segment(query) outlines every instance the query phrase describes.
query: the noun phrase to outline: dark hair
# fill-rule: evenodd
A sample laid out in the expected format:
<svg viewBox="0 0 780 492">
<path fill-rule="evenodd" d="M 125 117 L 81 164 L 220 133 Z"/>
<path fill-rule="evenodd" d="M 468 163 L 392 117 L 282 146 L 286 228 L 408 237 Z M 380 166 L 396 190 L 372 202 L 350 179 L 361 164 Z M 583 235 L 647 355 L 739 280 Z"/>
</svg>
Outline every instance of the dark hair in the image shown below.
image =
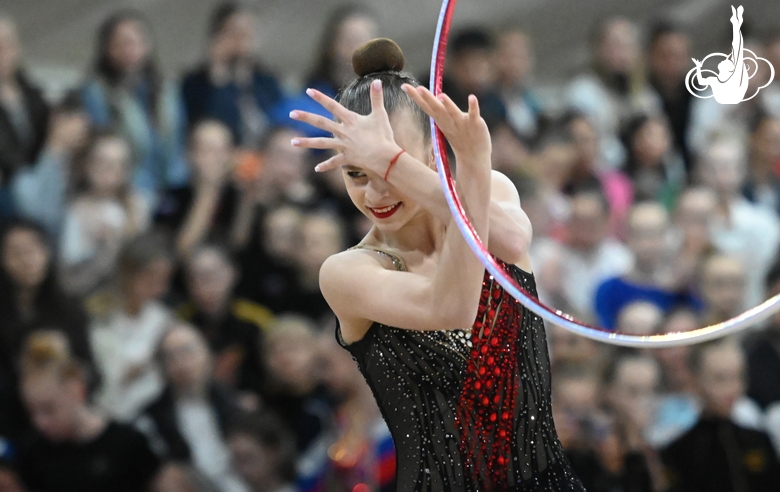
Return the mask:
<svg viewBox="0 0 780 492">
<path fill-rule="evenodd" d="M 152 231 L 136 236 L 125 243 L 120 251 L 117 261 L 118 269 L 120 276 L 126 278 L 137 273 L 159 259 L 174 260 L 174 255 L 169 238 L 166 234 L 158 231 Z"/>
<path fill-rule="evenodd" d="M 627 152 L 626 160 L 624 166 L 624 170 L 629 177 L 634 178 L 639 170 L 639 163 L 633 148 L 633 142 L 639 132 L 650 122 L 660 120 L 662 124 L 668 128 L 668 123 L 659 115 L 652 116 L 644 113 L 640 113 L 633 116 L 625 123 L 620 134 L 620 139 Z M 660 169 L 666 178 L 666 167 L 661 167 Z"/>
<path fill-rule="evenodd" d="M 273 449 L 278 458 L 278 473 L 286 481 L 295 481 L 296 473 L 296 441 L 294 435 L 283 421 L 276 414 L 269 411 L 263 411 L 250 414 L 241 415 L 228 425 L 227 434 L 228 439 L 237 435 L 244 435 L 250 437 L 264 447 Z"/>
<path fill-rule="evenodd" d="M 371 113 L 371 106 L 370 85 L 375 80 L 380 80 L 383 86 L 384 106 L 388 114 L 393 114 L 396 110 L 411 109 L 417 119 L 426 141 L 430 140 L 431 135 L 428 115 L 401 89 L 403 84 L 409 84 L 416 87 L 421 84 L 410 74 L 402 71 L 403 65 L 403 55 L 399 47 L 392 41 L 385 39 L 379 39 L 370 41 L 356 51 L 353 60 L 353 66 L 361 67 L 361 74 L 339 93 L 338 100 L 346 108 L 361 115 L 367 115 Z M 370 70 L 370 73 L 362 73 Z"/>
<path fill-rule="evenodd" d="M 131 21 L 141 25 L 149 42 L 153 41 L 149 22 L 143 14 L 134 10 L 122 10 L 107 18 L 99 28 L 96 47 L 96 58 L 94 66 L 94 71 L 112 87 L 118 86 L 122 80 L 123 74 L 115 68 L 110 58 L 108 50 L 111 38 L 120 24 Z M 141 70 L 145 81 L 148 85 L 148 103 L 153 122 L 157 123 L 157 112 L 160 102 L 163 80 L 154 52 L 151 52 Z"/>
<path fill-rule="evenodd" d="M 648 39 L 647 48 L 652 49 L 659 39 L 667 35 L 677 34 L 681 35 L 688 36 L 687 30 L 680 24 L 671 20 L 663 19 L 655 22 L 651 27 Z"/>
<path fill-rule="evenodd" d="M 492 50 L 495 46 L 495 42 L 490 32 L 484 28 L 478 27 L 470 27 L 462 30 L 455 34 L 450 44 L 453 56 L 457 56 L 472 50 Z"/>
<path fill-rule="evenodd" d="M 235 1 L 226 1 L 219 4 L 212 10 L 208 30 L 210 38 L 213 38 L 223 30 L 230 18 L 237 14 L 247 12 L 246 7 Z"/>
<path fill-rule="evenodd" d="M 314 68 L 307 77 L 309 87 L 313 82 L 322 81 L 327 83 L 337 91 L 341 88 L 333 73 L 334 51 L 334 47 L 337 36 L 341 26 L 346 20 L 359 17 L 374 18 L 373 13 L 369 9 L 364 6 L 355 4 L 347 4 L 339 7 L 332 11 L 325 24 L 320 40 L 318 44 L 319 48 Z"/>
</svg>

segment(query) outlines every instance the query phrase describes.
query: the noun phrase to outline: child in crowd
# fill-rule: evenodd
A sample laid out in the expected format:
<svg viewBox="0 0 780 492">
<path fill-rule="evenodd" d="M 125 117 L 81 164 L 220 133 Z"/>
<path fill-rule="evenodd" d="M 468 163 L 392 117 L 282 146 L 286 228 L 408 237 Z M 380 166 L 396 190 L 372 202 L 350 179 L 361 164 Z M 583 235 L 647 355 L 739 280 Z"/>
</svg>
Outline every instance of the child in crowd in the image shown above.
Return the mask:
<svg viewBox="0 0 780 492">
<path fill-rule="evenodd" d="M 89 147 L 79 189 L 71 200 L 65 215 L 60 247 L 60 262 L 63 284 L 73 295 L 86 296 L 109 283 L 115 271 L 117 255 L 124 241 L 145 230 L 149 224 L 150 214 L 148 203 L 133 189 L 130 172 L 132 167 L 130 149 L 126 141 L 118 135 L 106 134 L 96 137 Z"/>
<path fill-rule="evenodd" d="M 241 413 L 236 400 L 232 392 L 213 381 L 213 361 L 207 342 L 194 327 L 181 323 L 172 326 L 161 342 L 159 352 L 167 383 L 166 389 L 160 397 L 146 409 L 143 416 L 153 423 L 153 435 L 162 455 L 168 459 L 189 461 L 223 492 L 248 492 L 248 488 L 232 469 L 230 455 L 223 433 L 229 422 Z"/>
<path fill-rule="evenodd" d="M 27 341 L 21 361 L 21 385 L 23 398 L 37 433 L 36 437 L 21 449 L 18 461 L 23 482 L 33 491 L 46 492 L 58 492 L 66 490 L 77 490 L 87 492 L 145 492 L 161 465 L 143 435 L 131 427 L 108 419 L 89 403 L 87 392 L 87 377 L 81 364 L 72 357 L 66 338 L 56 332 L 35 332 Z"/>
<path fill-rule="evenodd" d="M 168 290 L 172 267 L 172 256 L 165 238 L 152 232 L 136 237 L 125 245 L 119 255 L 116 292 L 94 296 L 90 301 L 95 318 L 91 333 L 91 338 L 100 371 L 103 376 L 103 384 L 97 396 L 97 403 L 112 417 L 122 421 L 132 421 L 163 389 L 163 378 L 154 356 L 158 345 L 173 318 L 170 310 L 161 303 L 160 299 Z"/>
<path fill-rule="evenodd" d="M 732 340 L 711 342 L 693 348 L 690 358 L 691 368 L 696 377 L 697 389 L 703 405 L 703 411 L 695 426 L 663 450 L 662 457 L 669 473 L 672 491 L 698 492 L 750 490 L 756 492 L 775 491 L 780 480 L 780 463 L 768 437 L 762 432 L 736 425 L 730 417 L 736 402 L 744 394 L 745 388 L 744 376 L 745 360 L 741 349 Z"/>
</svg>

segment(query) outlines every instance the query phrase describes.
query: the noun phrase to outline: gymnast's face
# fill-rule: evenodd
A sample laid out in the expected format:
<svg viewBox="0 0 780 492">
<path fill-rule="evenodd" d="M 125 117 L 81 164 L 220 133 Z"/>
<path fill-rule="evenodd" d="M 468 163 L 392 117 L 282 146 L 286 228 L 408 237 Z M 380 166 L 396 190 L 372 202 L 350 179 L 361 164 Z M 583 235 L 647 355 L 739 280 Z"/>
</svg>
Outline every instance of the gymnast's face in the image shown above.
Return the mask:
<svg viewBox="0 0 780 492">
<path fill-rule="evenodd" d="M 350 165 L 345 165 L 342 170 L 348 194 L 357 208 L 377 227 L 384 232 L 394 232 L 423 212 L 423 208 L 378 174 L 363 168 Z M 433 167 L 430 142 L 426 141 L 417 119 L 411 109 L 404 108 L 391 114 L 390 121 L 396 143 L 413 157 Z M 394 168 L 391 172 L 397 172 Z"/>
</svg>

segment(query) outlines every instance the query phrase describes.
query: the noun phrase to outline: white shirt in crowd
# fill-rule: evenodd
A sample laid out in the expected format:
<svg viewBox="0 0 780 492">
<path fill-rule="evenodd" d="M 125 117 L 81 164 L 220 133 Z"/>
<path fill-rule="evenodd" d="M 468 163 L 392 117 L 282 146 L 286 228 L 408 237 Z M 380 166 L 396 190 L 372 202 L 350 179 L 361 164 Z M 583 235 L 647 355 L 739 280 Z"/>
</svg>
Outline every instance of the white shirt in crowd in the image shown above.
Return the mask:
<svg viewBox="0 0 780 492">
<path fill-rule="evenodd" d="M 163 376 L 155 358 L 157 348 L 173 317 L 168 308 L 154 300 L 146 303 L 137 316 L 131 316 L 118 309 L 104 321 L 96 322 L 90 333 L 93 350 L 102 376 L 102 385 L 97 395 L 97 404 L 112 417 L 120 421 L 129 422 L 136 418 L 161 392 L 164 386 Z"/>
</svg>

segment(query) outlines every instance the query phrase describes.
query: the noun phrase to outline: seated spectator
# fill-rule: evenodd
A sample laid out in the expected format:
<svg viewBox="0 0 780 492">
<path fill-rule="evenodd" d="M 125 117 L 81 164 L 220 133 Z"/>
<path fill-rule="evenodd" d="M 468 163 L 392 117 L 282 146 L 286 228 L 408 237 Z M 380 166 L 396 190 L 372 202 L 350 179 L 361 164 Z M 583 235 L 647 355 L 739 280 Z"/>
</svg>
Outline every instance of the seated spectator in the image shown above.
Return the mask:
<svg viewBox="0 0 780 492">
<path fill-rule="evenodd" d="M 696 283 L 696 279 L 702 259 L 716 252 L 710 238 L 710 227 L 715 217 L 717 205 L 716 194 L 710 189 L 703 187 L 691 187 L 683 191 L 676 204 L 673 217 L 673 240 L 676 253 L 675 267 L 678 272 L 681 284 L 687 284 L 693 287 Z"/>
<path fill-rule="evenodd" d="M 153 425 L 153 433 L 157 438 L 153 442 L 167 460 L 190 461 L 223 492 L 246 492 L 248 488 L 232 469 L 230 454 L 223 434 L 228 423 L 240 413 L 237 402 L 231 393 L 214 382 L 212 375 L 213 361 L 206 341 L 195 328 L 184 324 L 177 324 L 172 327 L 160 342 L 160 358 L 164 368 L 167 386 L 163 394 L 144 411 L 144 420 L 149 419 Z"/>
<path fill-rule="evenodd" d="M 589 372 L 597 373 L 601 371 L 607 359 L 608 352 L 606 344 L 601 344 L 587 338 L 579 336 L 555 325 L 550 325 L 549 329 L 552 370 L 554 374 L 559 368 L 576 367 L 587 368 Z"/>
<path fill-rule="evenodd" d="M 634 267 L 624 275 L 607 279 L 596 289 L 595 308 L 600 325 L 611 330 L 615 330 L 618 314 L 625 305 L 634 301 L 644 300 L 654 304 L 665 313 L 674 308 L 684 306 L 698 308 L 699 303 L 679 282 L 669 257 L 667 242 L 669 227 L 668 215 L 662 206 L 656 203 L 641 203 L 634 206 L 629 217 L 628 230 L 628 246 L 634 256 Z"/>
<path fill-rule="evenodd" d="M 65 294 L 56 278 L 52 246 L 46 232 L 37 224 L 23 219 L 7 223 L 0 233 L 0 326 L 0 427 L 0 434 L 13 438 L 19 437 L 27 429 L 29 422 L 19 400 L 17 366 L 24 340 L 36 329 L 56 327 L 68 337 L 74 356 L 85 362 L 85 369 L 93 373 L 94 361 L 87 328 L 89 321 L 87 315 L 80 302 Z"/>
<path fill-rule="evenodd" d="M 49 107 L 40 91 L 28 78 L 21 66 L 21 48 L 16 25 L 12 19 L 0 14 L 0 91 L 0 216 L 10 216 L 13 212 L 13 206 L 7 186 L 11 179 L 17 171 L 36 162 L 46 140 L 49 120 Z"/>
<path fill-rule="evenodd" d="M 750 152 L 748 177 L 741 193 L 752 203 L 762 205 L 775 212 L 780 214 L 780 177 L 777 170 L 780 166 L 780 115 L 773 117 L 764 115 L 753 127 L 750 138 Z"/>
<path fill-rule="evenodd" d="M 189 300 L 177 310 L 179 317 L 195 326 L 207 341 L 214 357 L 214 379 L 224 385 L 257 395 L 261 393 L 264 377 L 262 358 L 264 334 L 273 321 L 273 314 L 264 306 L 233 296 L 233 289 L 239 279 L 239 271 L 226 249 L 214 245 L 203 245 L 195 251 L 185 266 Z"/>
<path fill-rule="evenodd" d="M 629 209 L 634 200 L 631 181 L 623 174 L 614 170 L 604 169 L 599 163 L 599 148 L 600 144 L 597 129 L 589 118 L 581 113 L 571 112 L 564 117 L 564 122 L 573 139 L 576 154 L 575 163 L 562 183 L 562 190 L 570 196 L 580 191 L 600 191 L 606 198 L 609 204 L 610 220 L 609 233 L 622 238 L 625 234 L 625 223 Z"/>
<path fill-rule="evenodd" d="M 589 434 L 599 413 L 600 397 L 600 382 L 594 373 L 583 366 L 576 364 L 557 368 L 553 374 L 552 392 L 554 419 L 557 433 L 562 444 L 568 455 L 589 455 L 595 447 Z M 582 477 L 577 469 L 578 476 Z"/>
<path fill-rule="evenodd" d="M 496 43 L 490 31 L 481 27 L 468 27 L 454 33 L 449 43 L 450 60 L 447 65 L 447 72 L 444 77 L 442 89 L 453 101 L 459 107 L 465 110 L 468 106 L 468 95 L 473 94 L 479 98 L 480 104 L 480 113 L 486 121 L 494 121 L 506 119 L 507 115 L 506 109 L 498 91 L 498 74 L 494 61 L 496 49 Z"/>
<path fill-rule="evenodd" d="M 265 394 L 267 407 L 280 416 L 294 433 L 296 438 L 296 448 L 300 454 L 301 460 L 318 459 L 317 454 L 321 452 L 322 443 L 330 424 L 330 410 L 317 370 L 318 356 L 316 327 L 305 317 L 292 314 L 279 316 L 269 331 L 266 339 L 264 359 L 267 374 Z"/>
<path fill-rule="evenodd" d="M 673 148 L 683 158 L 687 175 L 691 172 L 693 167 L 687 136 L 691 114 L 691 108 L 694 97 L 685 87 L 685 78 L 690 68 L 690 56 L 691 42 L 690 35 L 683 27 L 667 21 L 662 21 L 651 27 L 647 52 L 648 81 L 662 101 L 662 107 L 670 126 Z"/>
<path fill-rule="evenodd" d="M 355 51 L 365 43 L 379 36 L 379 27 L 372 12 L 360 4 L 347 4 L 332 10 L 325 22 L 317 47 L 314 65 L 306 78 L 305 87 L 317 89 L 332 98 L 356 76 L 352 64 L 352 57 Z M 330 113 L 304 93 L 302 93 L 278 105 L 275 113 L 275 121 L 290 124 L 298 131 L 310 137 L 318 137 L 327 136 L 326 132 L 304 123 L 289 120 L 289 112 L 294 109 L 303 110 L 331 118 Z"/>
<path fill-rule="evenodd" d="M 304 216 L 301 226 L 301 243 L 296 255 L 298 294 L 290 310 L 306 316 L 313 320 L 324 329 L 330 325 L 335 329 L 333 313 L 321 293 L 319 287 L 319 272 L 322 265 L 328 257 L 346 249 L 343 225 L 337 216 L 327 212 L 313 212 Z"/>
<path fill-rule="evenodd" d="M 301 240 L 301 227 L 305 215 L 297 206 L 282 206 L 268 211 L 258 228 L 261 232 L 256 246 L 248 247 L 242 252 L 240 260 L 242 278 L 236 290 L 237 295 L 268 307 L 273 312 L 278 314 L 297 307 L 294 301 L 298 289 L 296 263 L 296 256 Z"/>
<path fill-rule="evenodd" d="M 699 168 L 703 182 L 716 193 L 718 202 L 717 212 L 710 228 L 711 242 L 717 251 L 731 255 L 743 262 L 747 276 L 745 301 L 748 306 L 755 306 L 764 299 L 764 277 L 774 261 L 780 241 L 780 221 L 774 213 L 762 207 L 752 204 L 740 194 L 745 178 L 747 161 L 740 141 L 733 137 L 720 137 L 709 146 Z"/>
<path fill-rule="evenodd" d="M 268 412 L 248 415 L 233 422 L 228 429 L 227 437 L 235 468 L 249 486 L 252 492 L 300 492 L 295 484 L 296 476 L 296 465 L 295 438 L 278 417 Z"/>
<path fill-rule="evenodd" d="M 396 457 L 392 437 L 380 413 L 370 388 L 366 384 L 350 354 L 339 345 L 330 332 L 320 337 L 320 354 L 323 363 L 322 376 L 325 384 L 336 402 L 334 409 L 335 433 L 329 447 L 328 462 L 324 471 L 316 480 L 326 489 L 353 490 L 362 484 L 370 490 L 385 492 L 395 491 Z"/>
<path fill-rule="evenodd" d="M 709 257 L 702 264 L 700 275 L 700 294 L 704 305 L 704 309 L 702 318 L 704 325 L 710 325 L 729 320 L 745 311 L 745 294 L 746 272 L 741 262 L 730 256 L 717 254 Z"/>
<path fill-rule="evenodd" d="M 765 410 L 771 406 L 780 403 L 780 314 L 775 314 L 769 321 L 769 323 L 754 341 L 749 345 L 747 361 L 747 373 L 748 383 L 747 394 Z M 766 278 L 766 287 L 768 296 L 774 296 L 780 294 L 780 263 L 776 263 L 770 270 Z"/>
<path fill-rule="evenodd" d="M 489 127 L 491 138 L 492 148 L 491 159 L 492 169 L 506 175 L 514 182 L 523 178 L 526 173 L 524 168 L 530 156 L 530 142 L 515 130 L 511 125 L 508 120 L 500 120 L 492 123 Z"/>
<path fill-rule="evenodd" d="M 703 412 L 695 426 L 663 450 L 662 457 L 669 473 L 672 491 L 735 491 L 739 490 L 764 491 L 774 491 L 780 481 L 780 462 L 767 435 L 762 432 L 737 425 L 730 419 L 736 400 L 744 394 L 744 356 L 739 347 L 728 341 L 716 341 L 694 347 L 690 359 L 691 367 L 696 376 L 698 391 L 703 403 Z"/>
<path fill-rule="evenodd" d="M 649 491 L 659 489 L 662 478 L 659 472 L 657 457 L 646 441 L 644 435 L 652 420 L 660 377 L 660 372 L 653 358 L 628 351 L 616 355 L 606 369 L 602 383 L 605 389 L 604 407 L 607 414 L 603 421 L 594 423 L 602 430 L 596 445 L 598 460 L 601 469 L 596 471 L 590 481 L 596 485 L 595 490 L 626 490 Z"/>
<path fill-rule="evenodd" d="M 161 465 L 143 435 L 131 427 L 108 419 L 87 401 L 87 377 L 83 366 L 71 356 L 66 338 L 55 332 L 36 332 L 28 339 L 21 361 L 21 384 L 23 398 L 37 433 L 20 451 L 18 459 L 20 474 L 24 483 L 31 491 L 56 492 L 67 490 L 90 492 L 145 492 Z"/>
<path fill-rule="evenodd" d="M 588 115 L 594 122 L 597 134 L 601 140 L 599 161 L 607 168 L 617 168 L 624 159 L 625 151 L 616 136 L 621 124 L 631 115 L 638 112 L 657 113 L 661 108 L 661 102 L 649 86 L 643 74 L 637 27 L 634 23 L 623 17 L 610 17 L 600 22 L 591 41 L 592 59 L 592 68 L 572 81 L 567 90 L 567 98 L 571 107 Z"/>
<path fill-rule="evenodd" d="M 157 63 L 148 20 L 139 12 L 125 10 L 114 14 L 103 22 L 98 32 L 93 73 L 89 75 L 80 92 L 85 107 L 93 124 L 100 129 L 117 128 L 130 144 L 136 162 L 133 171 L 133 183 L 154 206 L 161 189 L 184 186 L 188 178 L 188 170 L 183 159 L 184 111 L 178 87 L 164 79 Z"/>
<path fill-rule="evenodd" d="M 496 69 L 498 73 L 497 85 L 499 94 L 506 109 L 507 120 L 512 129 L 525 139 L 532 140 L 537 136 L 542 107 L 538 97 L 530 87 L 534 61 L 532 41 L 527 33 L 519 29 L 512 29 L 504 32 L 499 36 L 496 57 Z"/>
<path fill-rule="evenodd" d="M 218 119 L 229 128 L 235 144 L 251 148 L 269 127 L 269 114 L 276 104 L 282 99 L 283 95 L 275 76 L 257 60 L 256 18 L 249 9 L 236 2 L 228 1 L 220 3 L 212 12 L 209 27 L 209 48 L 207 59 L 202 66 L 185 75 L 182 84 L 182 94 L 185 102 L 187 116 L 191 126 L 205 119 Z"/>
<path fill-rule="evenodd" d="M 24 487 L 13 464 L 3 459 L 0 459 L 0 492 L 26 492 Z"/>
<path fill-rule="evenodd" d="M 177 250 L 185 257 L 203 241 L 214 235 L 224 236 L 229 233 L 231 221 L 235 212 L 237 200 L 236 188 L 231 181 L 231 169 L 233 162 L 233 147 L 231 134 L 225 125 L 215 120 L 203 120 L 192 128 L 190 135 L 188 156 L 192 177 L 191 184 L 175 188 L 169 188 L 161 197 L 156 212 L 155 223 L 171 233 L 177 235 Z"/>
<path fill-rule="evenodd" d="M 583 191 L 574 195 L 570 202 L 570 210 L 566 226 L 564 240 L 560 243 L 552 243 L 536 257 L 539 267 L 536 269 L 541 299 L 562 310 L 586 322 L 591 322 L 595 319 L 593 302 L 596 289 L 607 278 L 622 275 L 630 269 L 633 260 L 630 252 L 624 245 L 608 236 L 608 203 L 598 191 Z"/>
<path fill-rule="evenodd" d="M 633 196 L 636 201 L 654 200 L 658 201 L 671 211 L 674 206 L 678 196 L 686 185 L 687 175 L 683 160 L 671 147 L 671 137 L 667 122 L 660 116 L 639 115 L 629 120 L 626 124 L 622 134 L 623 143 L 627 152 L 627 157 L 622 168 L 633 184 Z"/>
<path fill-rule="evenodd" d="M 75 296 L 84 297 L 109 284 L 115 272 L 117 255 L 124 241 L 145 230 L 150 223 L 150 211 L 147 203 L 133 188 L 130 182 L 131 155 L 127 143 L 122 137 L 107 134 L 97 137 L 89 147 L 81 181 L 66 210 L 60 245 L 60 258 L 61 276 L 64 287 Z"/>
<path fill-rule="evenodd" d="M 94 296 L 88 301 L 95 319 L 91 332 L 92 343 L 100 371 L 103 376 L 103 384 L 97 395 L 97 403 L 111 417 L 121 421 L 134 420 L 146 406 L 160 394 L 164 386 L 163 377 L 154 356 L 160 341 L 170 325 L 173 315 L 159 300 L 168 290 L 172 268 L 172 256 L 165 238 L 153 233 L 147 233 L 136 237 L 124 245 L 119 255 L 116 291 Z"/>
<path fill-rule="evenodd" d="M 13 197 L 17 213 L 22 216 L 39 222 L 54 237 L 59 237 L 65 213 L 67 196 L 78 170 L 74 168 L 88 141 L 90 123 L 77 94 L 71 94 L 55 107 L 50 118 L 47 139 L 37 159 L 31 166 L 18 170 L 11 183 Z"/>
</svg>

